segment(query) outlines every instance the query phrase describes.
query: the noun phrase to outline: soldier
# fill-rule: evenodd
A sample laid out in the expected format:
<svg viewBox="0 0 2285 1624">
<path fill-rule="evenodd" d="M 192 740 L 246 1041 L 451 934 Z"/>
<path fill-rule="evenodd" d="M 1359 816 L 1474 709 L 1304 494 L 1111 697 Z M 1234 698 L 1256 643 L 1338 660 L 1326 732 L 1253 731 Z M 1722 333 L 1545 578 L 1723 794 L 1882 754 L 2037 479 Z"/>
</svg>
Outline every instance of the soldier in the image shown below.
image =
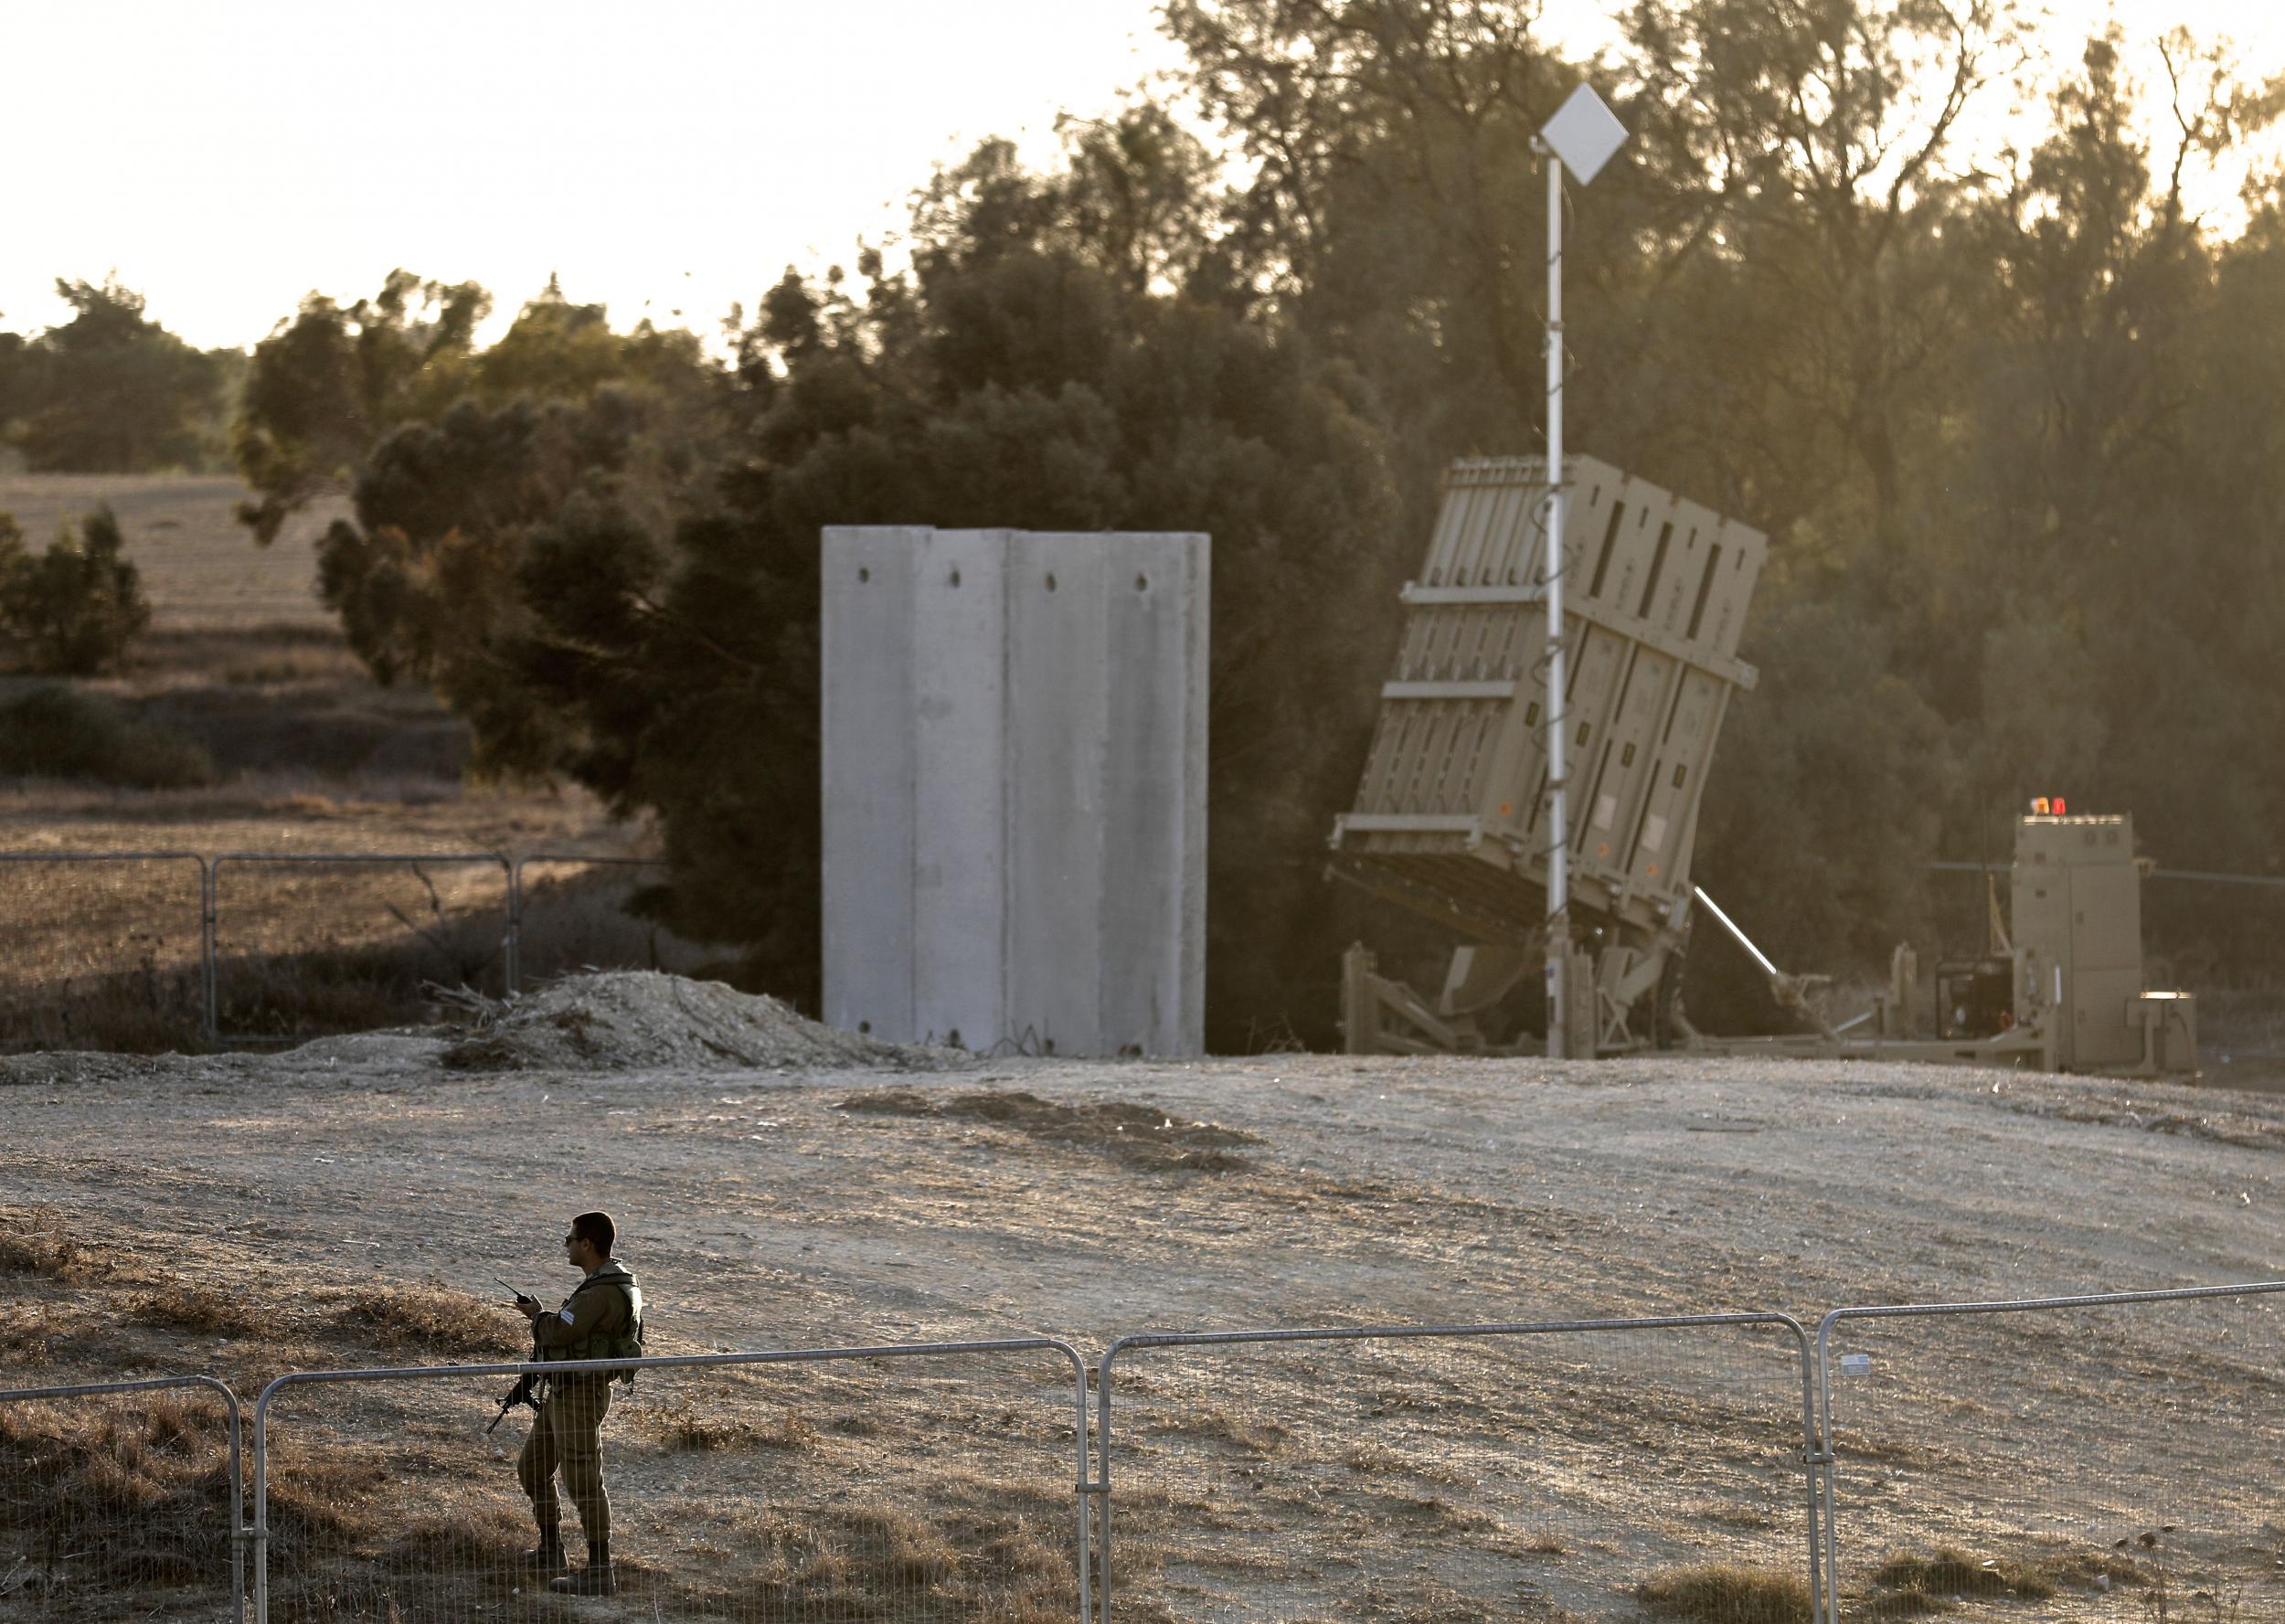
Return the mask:
<svg viewBox="0 0 2285 1624">
<path fill-rule="evenodd" d="M 615 1595 L 616 1586 L 610 1555 L 610 1508 L 602 1476 L 599 1428 L 610 1406 L 610 1375 L 590 1371 L 545 1378 L 545 1393 L 518 1462 L 518 1475 L 539 1527 L 539 1545 L 525 1555 L 526 1564 L 555 1575 L 550 1589 L 578 1595 Z M 608 1214 L 589 1211 L 573 1219 L 565 1244 L 567 1261 L 586 1275 L 558 1311 L 547 1312 L 536 1300 L 522 1298 L 516 1305 L 531 1321 L 537 1361 L 570 1361 L 641 1356 L 643 1299 L 634 1274 L 611 1257 L 616 1227 Z M 560 1533 L 560 1508 L 554 1482 L 558 1468 L 587 1541 L 589 1560 L 585 1569 L 570 1574 Z"/>
</svg>

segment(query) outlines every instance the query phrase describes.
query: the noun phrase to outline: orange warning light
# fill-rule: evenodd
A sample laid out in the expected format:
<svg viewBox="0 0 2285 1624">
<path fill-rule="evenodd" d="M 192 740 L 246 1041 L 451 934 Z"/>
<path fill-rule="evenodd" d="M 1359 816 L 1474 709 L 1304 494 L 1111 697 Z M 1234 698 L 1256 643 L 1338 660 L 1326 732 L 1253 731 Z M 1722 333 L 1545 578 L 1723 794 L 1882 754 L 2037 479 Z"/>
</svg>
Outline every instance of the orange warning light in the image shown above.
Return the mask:
<svg viewBox="0 0 2285 1624">
<path fill-rule="evenodd" d="M 2032 815 L 2040 816 L 2050 815 L 2050 801 L 2048 797 L 2042 796 L 2034 798 L 2031 803 Z"/>
</svg>

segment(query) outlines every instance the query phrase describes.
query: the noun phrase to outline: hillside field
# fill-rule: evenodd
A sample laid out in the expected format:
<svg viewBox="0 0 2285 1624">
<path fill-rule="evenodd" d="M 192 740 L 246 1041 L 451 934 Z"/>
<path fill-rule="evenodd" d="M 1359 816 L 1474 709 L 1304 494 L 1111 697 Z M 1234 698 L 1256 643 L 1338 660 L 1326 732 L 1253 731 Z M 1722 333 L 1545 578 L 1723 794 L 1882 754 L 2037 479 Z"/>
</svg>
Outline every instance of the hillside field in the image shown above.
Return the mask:
<svg viewBox="0 0 2285 1624">
<path fill-rule="evenodd" d="M 593 1205 L 614 1211 L 652 1303 L 654 1353 L 1052 1335 L 1094 1357 L 1131 1332 L 1528 1321 L 1781 1310 L 1809 1325 L 1828 1307 L 2256 1280 L 2279 1273 L 2285 1108 L 2263 1096 L 1970 1071 L 1738 1060 L 1572 1064 L 1277 1057 L 1186 1064 L 936 1060 L 825 1072 L 715 1058 L 700 1068 L 535 1069 L 460 1034 L 340 1038 L 267 1059 L 20 1056 L 0 1063 L 0 1272 L 14 1307 L 0 1338 L 0 1380 L 211 1371 L 248 1396 L 285 1369 L 514 1356 L 500 1279 L 553 1297 L 565 1216 Z M 1111 1469 L 1117 1616 L 1151 1620 L 1691 1618 L 1749 1624 L 1798 1620 L 1804 1558 L 1799 1349 L 1781 1330 L 1713 1329 L 1129 1352 L 1114 1370 Z M 1070 1617 L 1074 1390 L 1068 1361 L 1026 1355 L 648 1375 L 606 1427 L 628 1591 L 618 1603 L 521 1603 L 510 1558 L 529 1530 L 509 1469 L 522 1418 L 485 1441 L 499 1380 L 289 1390 L 279 1400 L 277 1618 L 629 1618 L 1042 1619 Z M 1842 1574 L 1849 1614 L 2030 1620 L 2272 1618 L 2285 1613 L 2278 1314 L 2259 1300 L 1841 1327 L 1833 1350 L 1870 1363 L 1834 1380 Z M 39 1469 L 86 1473 L 110 1444 L 54 1417 L 0 1434 L 0 1507 Z M 0 1597 L 0 1619 L 106 1616 L 98 1566 L 69 1574 L 33 1559 L 48 1615 Z M 552 1019 L 602 1066 L 638 1034 L 617 1005 Z M 663 1033 L 693 985 L 656 978 Z"/>
</svg>

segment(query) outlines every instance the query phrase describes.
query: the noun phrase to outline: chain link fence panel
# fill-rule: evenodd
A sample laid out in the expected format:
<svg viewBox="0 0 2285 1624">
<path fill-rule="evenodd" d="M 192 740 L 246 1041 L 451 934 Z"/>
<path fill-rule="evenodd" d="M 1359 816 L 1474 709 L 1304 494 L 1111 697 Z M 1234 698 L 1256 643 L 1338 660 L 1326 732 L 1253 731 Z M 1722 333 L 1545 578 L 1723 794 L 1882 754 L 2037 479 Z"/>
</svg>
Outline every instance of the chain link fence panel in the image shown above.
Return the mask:
<svg viewBox="0 0 2285 1624">
<path fill-rule="evenodd" d="M 1084 1384 L 1077 1354 L 1052 1340 L 697 1356 L 645 1362 L 631 1392 L 615 1385 L 600 1431 L 615 1597 L 603 1617 L 769 1624 L 1065 1624 L 1081 1618 Z M 569 1619 L 594 1616 L 595 1602 L 550 1589 L 558 1570 L 522 1559 L 539 1542 L 517 1464 L 537 1417 L 518 1408 L 487 1438 L 484 1432 L 519 1367 L 505 1365 L 287 1376 L 264 1392 L 257 1423 L 258 1617 L 271 1624 L 467 1624 L 497 1618 Z M 569 1481 L 559 1491 L 569 1576 L 585 1566 L 582 1521 Z"/>
<path fill-rule="evenodd" d="M 516 985 L 522 991 L 567 975 L 592 970 L 645 970 L 689 975 L 718 956 L 633 910 L 641 892 L 663 882 L 668 870 L 664 859 L 533 853 L 515 859 L 517 913 Z"/>
<path fill-rule="evenodd" d="M 1827 1436 L 1832 1441 L 1832 1560 L 1826 1620 L 1889 1619 L 1970 1607 L 2029 1608 L 2043 1616 L 2142 1624 L 2239 1624 L 2285 1617 L 2285 1389 L 2279 1369 L 2285 1285 L 2265 1283 L 2191 1292 L 1838 1311 L 1820 1329 Z"/>
<path fill-rule="evenodd" d="M 11 951 L 0 974 L 0 1049 L 12 1052 L 105 1047 L 141 1053 L 194 1049 L 206 1035 L 203 908 L 206 860 L 194 853 L 154 852 L 111 854 L 0 853 L 0 915 L 11 923 Z"/>
<path fill-rule="evenodd" d="M 239 1405 L 227 1385 L 207 1377 L 166 1377 L 143 1381 L 0 1390 L 0 1624 L 110 1624 L 130 1620 L 233 1624 L 243 1616 L 244 1547 L 240 1538 L 242 1463 Z"/>
<path fill-rule="evenodd" d="M 1810 1412 L 1806 1337 L 1791 1320 L 1767 1315 L 1487 1327 L 1421 1328 L 1131 1339 L 1106 1355 L 1100 1382 L 1108 1499 L 1102 1621 L 1200 1624 L 1207 1620 L 1438 1620 L 1640 1617 L 1647 1610 L 1750 1624 L 1808 1617 L 1815 1546 L 1805 1454 Z"/>
<path fill-rule="evenodd" d="M 511 864 L 498 853 L 285 855 L 228 853 L 213 859 L 216 1023 L 222 1042 L 292 1044 L 324 1035 L 420 1022 L 430 1008 L 423 986 L 466 987 L 498 997 L 507 990 Z"/>
</svg>

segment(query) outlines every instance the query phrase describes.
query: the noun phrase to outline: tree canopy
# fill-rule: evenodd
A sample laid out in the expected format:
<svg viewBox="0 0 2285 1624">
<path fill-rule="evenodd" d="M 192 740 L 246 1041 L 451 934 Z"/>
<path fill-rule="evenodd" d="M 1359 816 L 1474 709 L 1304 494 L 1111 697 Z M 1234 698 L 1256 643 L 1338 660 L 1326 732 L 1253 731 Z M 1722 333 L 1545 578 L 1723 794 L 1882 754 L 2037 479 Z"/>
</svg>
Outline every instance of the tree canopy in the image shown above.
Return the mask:
<svg viewBox="0 0 2285 1624">
<path fill-rule="evenodd" d="M 58 279 L 56 292 L 75 313 L 69 322 L 32 336 L 0 333 L 0 441 L 13 447 L 35 472 L 134 472 L 209 467 L 215 459 L 214 419 L 228 369 L 225 357 L 199 352 L 147 317 L 144 297 L 109 279 L 101 285 Z"/>
</svg>

